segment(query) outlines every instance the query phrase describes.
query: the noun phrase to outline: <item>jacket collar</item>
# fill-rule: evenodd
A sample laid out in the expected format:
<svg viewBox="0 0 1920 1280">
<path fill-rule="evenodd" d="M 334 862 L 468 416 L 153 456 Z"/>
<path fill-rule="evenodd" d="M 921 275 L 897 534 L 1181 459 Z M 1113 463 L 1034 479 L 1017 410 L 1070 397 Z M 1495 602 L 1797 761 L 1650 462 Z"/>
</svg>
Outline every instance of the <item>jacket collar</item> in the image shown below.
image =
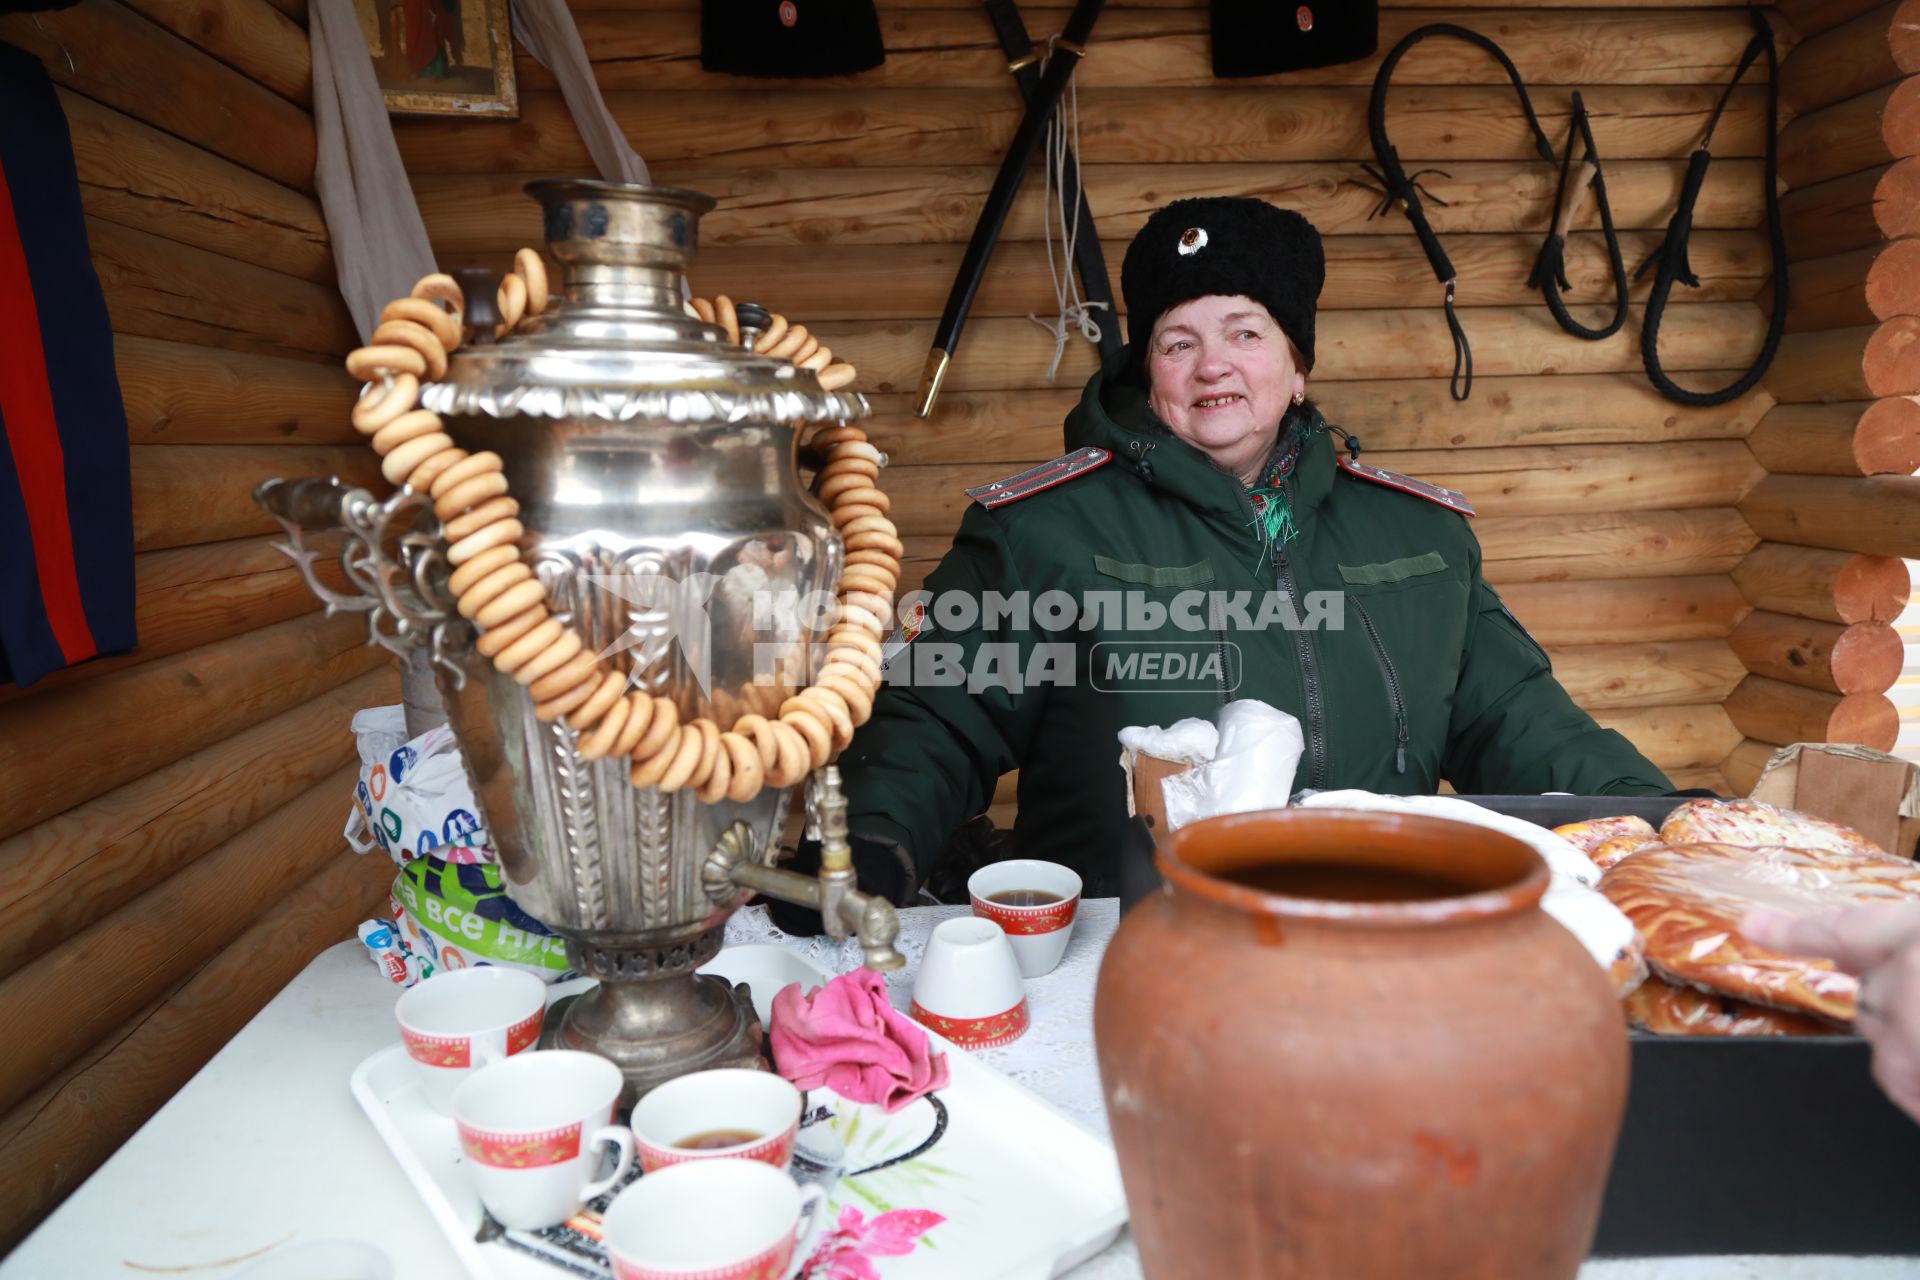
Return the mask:
<svg viewBox="0 0 1920 1280">
<path fill-rule="evenodd" d="M 1247 546 L 1250 562 L 1257 560 L 1262 550 L 1243 489 L 1237 478 L 1217 469 L 1203 452 L 1179 438 L 1150 408 L 1145 387 L 1125 376 L 1128 351 L 1124 347 L 1088 381 L 1080 402 L 1065 422 L 1065 443 L 1069 451 L 1092 445 L 1109 449 L 1117 461 L 1149 488 L 1184 502 L 1231 539 Z M 1333 445 L 1323 416 L 1314 411 L 1293 477 L 1293 510 L 1302 545 L 1312 538 L 1319 508 L 1332 490 L 1336 468 Z"/>
</svg>

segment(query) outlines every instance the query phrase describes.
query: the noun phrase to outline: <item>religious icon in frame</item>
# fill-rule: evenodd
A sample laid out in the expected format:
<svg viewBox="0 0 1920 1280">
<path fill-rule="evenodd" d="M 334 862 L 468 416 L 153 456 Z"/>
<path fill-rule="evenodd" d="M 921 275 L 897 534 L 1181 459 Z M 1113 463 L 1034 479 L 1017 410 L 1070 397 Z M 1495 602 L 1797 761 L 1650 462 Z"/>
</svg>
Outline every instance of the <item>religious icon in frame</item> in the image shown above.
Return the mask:
<svg viewBox="0 0 1920 1280">
<path fill-rule="evenodd" d="M 443 115 L 518 118 L 518 108 L 507 0 L 353 0 L 388 111 L 393 114 Z"/>
</svg>

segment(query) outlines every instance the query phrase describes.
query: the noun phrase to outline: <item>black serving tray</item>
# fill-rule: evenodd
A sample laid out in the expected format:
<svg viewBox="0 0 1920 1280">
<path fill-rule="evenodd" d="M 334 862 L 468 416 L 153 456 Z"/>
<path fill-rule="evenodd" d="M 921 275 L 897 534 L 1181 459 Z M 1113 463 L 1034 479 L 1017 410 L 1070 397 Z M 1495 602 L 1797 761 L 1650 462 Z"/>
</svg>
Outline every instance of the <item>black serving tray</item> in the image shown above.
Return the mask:
<svg viewBox="0 0 1920 1280">
<path fill-rule="evenodd" d="M 1592 1252 L 1604 1256 L 1747 1254 L 1920 1255 L 1920 1126 L 1889 1102 L 1870 1076 L 1871 1047 L 1857 1035 L 1752 1038 L 1663 1036 L 1630 1032 L 1632 1074 L 1625 1116 Z M 1462 796 L 1489 808 L 1548 827 L 1595 817 L 1636 814 L 1657 826 L 1683 798 L 1540 796 Z M 1131 819 L 1121 851 L 1123 910 L 1159 885 L 1148 821 Z"/>
</svg>

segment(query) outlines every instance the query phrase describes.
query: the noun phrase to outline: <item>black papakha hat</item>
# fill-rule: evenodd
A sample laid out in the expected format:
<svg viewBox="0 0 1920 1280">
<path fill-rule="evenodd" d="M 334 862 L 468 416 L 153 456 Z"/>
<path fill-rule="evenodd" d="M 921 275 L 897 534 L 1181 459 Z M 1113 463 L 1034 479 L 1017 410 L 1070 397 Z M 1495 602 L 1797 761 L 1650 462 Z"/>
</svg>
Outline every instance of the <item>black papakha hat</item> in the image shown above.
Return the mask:
<svg viewBox="0 0 1920 1280">
<path fill-rule="evenodd" d="M 1317 301 L 1325 280 L 1325 259 L 1320 234 L 1303 215 L 1251 197 L 1209 197 L 1179 200 L 1154 213 L 1129 246 L 1122 266 L 1122 289 L 1136 364 L 1142 362 L 1154 322 L 1168 309 L 1207 295 L 1244 295 L 1262 303 L 1297 348 L 1308 371 L 1313 367 Z"/>
<path fill-rule="evenodd" d="M 759 77 L 812 78 L 855 74 L 879 66 L 886 57 L 874 0 L 701 0 L 701 65 L 707 71 Z"/>
<path fill-rule="evenodd" d="M 1296 3 L 1292 0 L 1210 0 L 1212 73 L 1218 77 L 1252 77 L 1334 65 L 1368 58 L 1378 46 L 1378 8 L 1376 0 L 1314 0 L 1310 3 Z"/>
</svg>

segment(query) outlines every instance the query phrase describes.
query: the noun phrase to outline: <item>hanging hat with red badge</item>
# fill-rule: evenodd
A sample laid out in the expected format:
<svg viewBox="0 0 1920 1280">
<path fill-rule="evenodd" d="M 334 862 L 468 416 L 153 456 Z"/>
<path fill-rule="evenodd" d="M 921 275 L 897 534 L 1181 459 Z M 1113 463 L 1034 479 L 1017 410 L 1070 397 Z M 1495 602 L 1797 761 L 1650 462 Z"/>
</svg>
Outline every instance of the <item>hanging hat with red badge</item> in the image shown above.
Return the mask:
<svg viewBox="0 0 1920 1280">
<path fill-rule="evenodd" d="M 760 77 L 809 78 L 855 74 L 882 64 L 885 54 L 874 0 L 702 0 L 701 65 L 707 71 Z"/>
<path fill-rule="evenodd" d="M 1284 0 L 1210 0 L 1212 71 L 1218 77 L 1252 77 L 1334 65 L 1370 57 L 1377 49 L 1378 15 L 1375 0 L 1317 0 L 1313 3 L 1289 3 Z"/>
</svg>

